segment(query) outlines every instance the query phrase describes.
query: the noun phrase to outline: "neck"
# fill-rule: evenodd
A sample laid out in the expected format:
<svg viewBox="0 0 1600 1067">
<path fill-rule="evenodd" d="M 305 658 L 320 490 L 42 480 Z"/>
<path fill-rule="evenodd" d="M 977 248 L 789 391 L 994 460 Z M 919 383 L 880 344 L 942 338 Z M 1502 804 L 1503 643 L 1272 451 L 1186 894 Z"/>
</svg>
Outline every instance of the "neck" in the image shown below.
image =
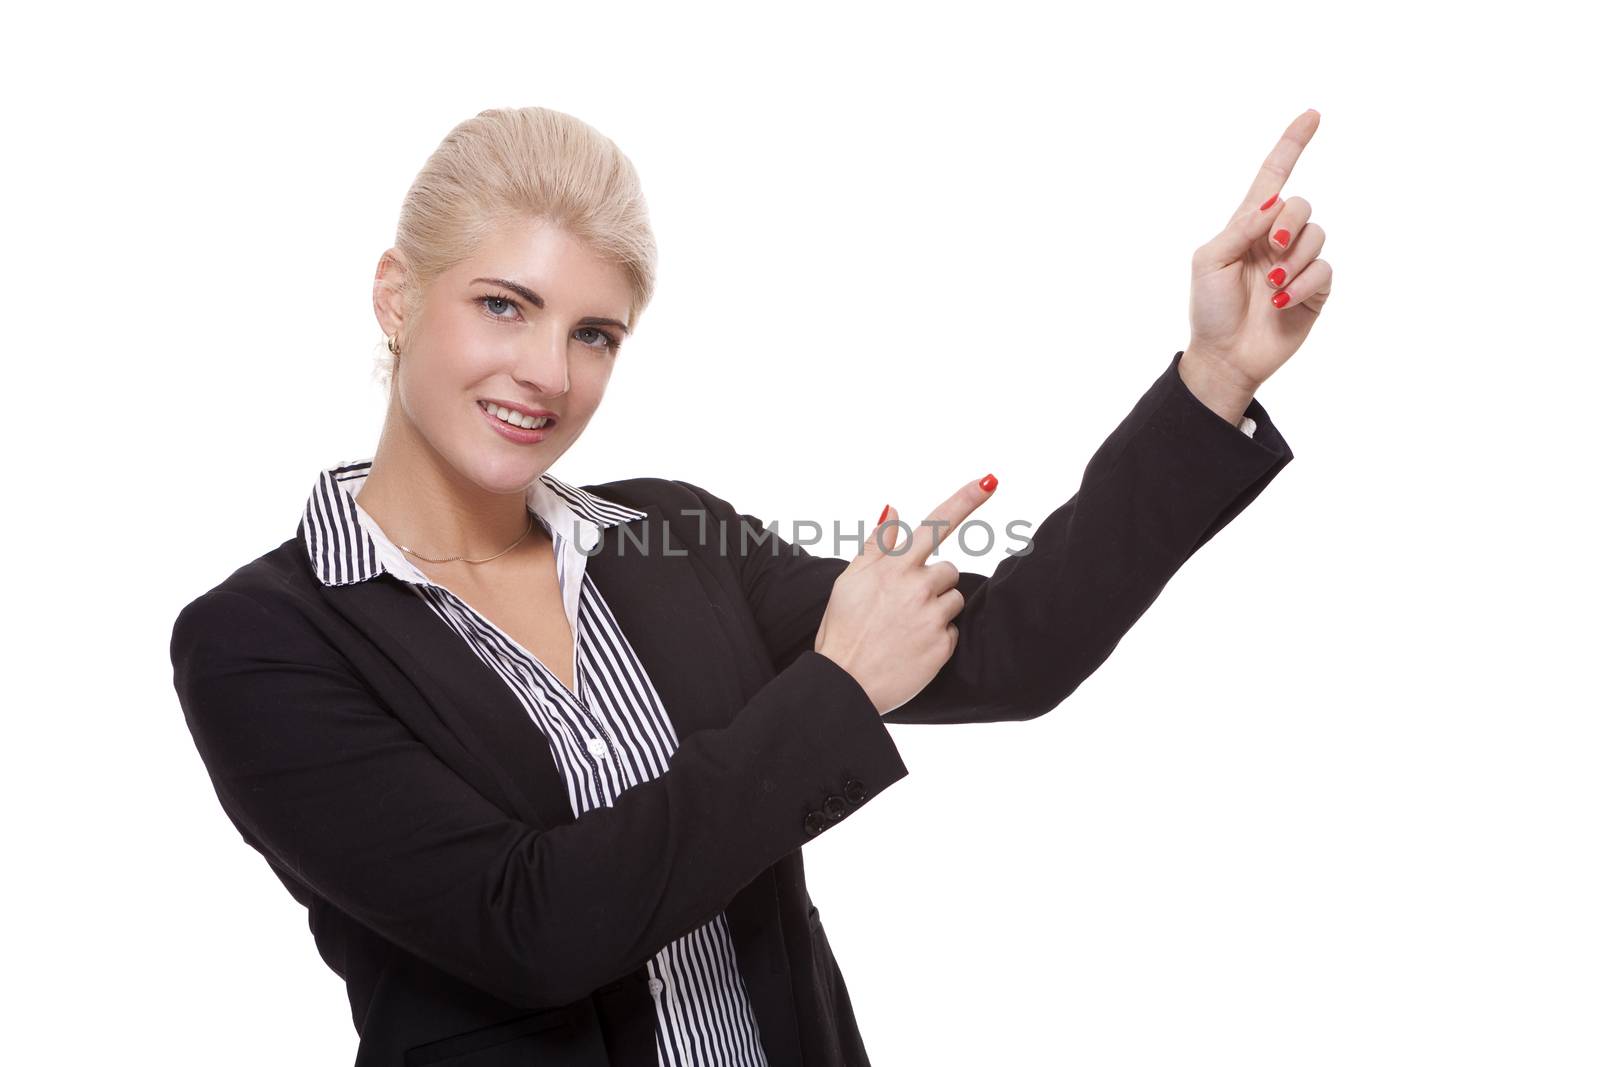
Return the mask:
<svg viewBox="0 0 1600 1067">
<path fill-rule="evenodd" d="M 369 472 L 358 493 L 358 502 L 392 540 L 428 557 L 480 559 L 500 553 L 527 533 L 517 552 L 547 536 L 539 522 L 533 521 L 532 531 L 525 491 L 494 492 L 465 480 L 440 455 L 413 436 L 392 433 L 387 423 Z M 424 565 L 415 555 L 407 555 L 415 564 Z M 453 562 L 444 566 L 463 567 L 465 563 Z"/>
</svg>

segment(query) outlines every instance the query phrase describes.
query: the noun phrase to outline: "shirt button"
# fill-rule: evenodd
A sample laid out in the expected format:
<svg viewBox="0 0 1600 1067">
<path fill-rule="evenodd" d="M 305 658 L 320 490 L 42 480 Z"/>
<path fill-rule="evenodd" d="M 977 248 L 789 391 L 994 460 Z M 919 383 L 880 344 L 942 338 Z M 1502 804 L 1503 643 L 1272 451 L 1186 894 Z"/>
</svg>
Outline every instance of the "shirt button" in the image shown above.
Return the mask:
<svg viewBox="0 0 1600 1067">
<path fill-rule="evenodd" d="M 660 994 L 664 988 L 664 983 L 659 979 L 655 978 L 651 978 L 648 983 L 649 992 L 654 996 Z"/>
<path fill-rule="evenodd" d="M 608 758 L 609 752 L 608 746 L 604 740 L 599 738 L 590 738 L 587 743 L 588 751 L 597 758 L 603 759 Z"/>
</svg>

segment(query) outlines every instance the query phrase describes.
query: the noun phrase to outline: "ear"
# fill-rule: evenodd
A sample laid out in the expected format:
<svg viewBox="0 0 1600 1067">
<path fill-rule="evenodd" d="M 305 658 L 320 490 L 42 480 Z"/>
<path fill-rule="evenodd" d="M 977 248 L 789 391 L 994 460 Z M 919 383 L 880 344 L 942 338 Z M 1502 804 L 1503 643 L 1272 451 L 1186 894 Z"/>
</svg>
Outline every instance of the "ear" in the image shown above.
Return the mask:
<svg viewBox="0 0 1600 1067">
<path fill-rule="evenodd" d="M 403 290 L 408 272 L 402 256 L 396 248 L 388 248 L 380 257 L 375 274 L 373 289 L 373 307 L 380 327 L 385 335 L 392 335 L 401 331 L 404 325 L 405 308 Z"/>
</svg>

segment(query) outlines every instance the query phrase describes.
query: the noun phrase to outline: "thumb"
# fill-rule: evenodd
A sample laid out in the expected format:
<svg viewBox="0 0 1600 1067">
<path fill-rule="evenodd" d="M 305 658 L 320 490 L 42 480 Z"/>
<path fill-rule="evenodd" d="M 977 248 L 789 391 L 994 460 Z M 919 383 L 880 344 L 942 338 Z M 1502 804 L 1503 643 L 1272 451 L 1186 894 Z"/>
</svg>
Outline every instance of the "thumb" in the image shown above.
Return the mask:
<svg viewBox="0 0 1600 1067">
<path fill-rule="evenodd" d="M 1284 205 L 1284 200 L 1275 198 L 1264 208 L 1252 205 L 1241 209 L 1218 235 L 1197 250 L 1193 262 L 1193 271 L 1196 276 L 1225 268 L 1242 259 L 1253 244 L 1262 240 L 1280 215 Z"/>
</svg>

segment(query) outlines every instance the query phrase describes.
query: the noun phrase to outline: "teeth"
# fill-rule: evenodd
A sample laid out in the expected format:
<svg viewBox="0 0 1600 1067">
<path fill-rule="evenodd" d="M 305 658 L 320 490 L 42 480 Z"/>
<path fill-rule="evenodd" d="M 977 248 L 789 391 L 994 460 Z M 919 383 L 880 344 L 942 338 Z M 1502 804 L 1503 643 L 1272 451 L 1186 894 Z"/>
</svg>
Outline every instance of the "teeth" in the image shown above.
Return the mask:
<svg viewBox="0 0 1600 1067">
<path fill-rule="evenodd" d="M 550 420 L 546 417 L 536 417 L 519 414 L 501 406 L 484 403 L 485 409 L 507 423 L 521 428 L 530 429 L 541 428 L 547 425 Z"/>
</svg>

